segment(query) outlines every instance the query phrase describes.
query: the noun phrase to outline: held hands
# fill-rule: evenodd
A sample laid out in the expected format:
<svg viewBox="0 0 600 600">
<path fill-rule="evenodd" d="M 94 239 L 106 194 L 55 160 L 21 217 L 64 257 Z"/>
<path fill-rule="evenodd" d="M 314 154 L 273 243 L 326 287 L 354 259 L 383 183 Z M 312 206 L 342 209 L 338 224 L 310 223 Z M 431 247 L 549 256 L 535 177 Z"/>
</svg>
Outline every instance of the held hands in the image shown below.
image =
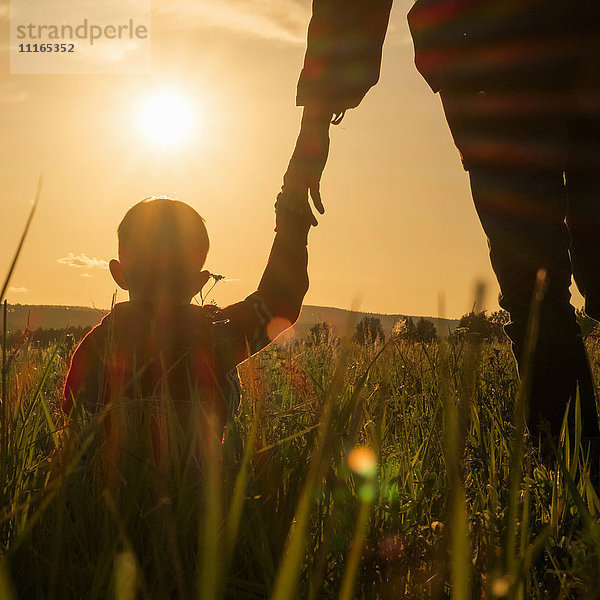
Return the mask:
<svg viewBox="0 0 600 600">
<path fill-rule="evenodd" d="M 327 160 L 329 148 L 329 127 L 333 116 L 333 112 L 314 107 L 305 107 L 300 130 L 296 145 L 283 180 L 282 193 L 278 196 L 277 209 L 306 216 L 314 227 L 318 223 L 311 209 L 308 197 L 309 192 L 315 208 L 319 214 L 324 214 L 324 209 L 320 193 L 320 179 Z"/>
</svg>

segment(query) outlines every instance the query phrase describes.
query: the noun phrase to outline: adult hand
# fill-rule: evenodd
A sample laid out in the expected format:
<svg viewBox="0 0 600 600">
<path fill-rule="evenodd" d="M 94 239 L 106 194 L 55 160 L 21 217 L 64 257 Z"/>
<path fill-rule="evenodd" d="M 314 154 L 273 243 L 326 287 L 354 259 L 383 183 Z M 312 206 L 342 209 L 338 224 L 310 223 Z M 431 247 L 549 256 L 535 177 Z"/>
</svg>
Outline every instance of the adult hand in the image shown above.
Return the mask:
<svg viewBox="0 0 600 600">
<path fill-rule="evenodd" d="M 318 223 L 312 212 L 308 198 L 309 193 L 315 208 L 319 214 L 324 214 L 324 209 L 320 193 L 320 179 L 327 160 L 329 148 L 329 128 L 334 112 L 315 107 L 306 106 L 304 110 L 300 131 L 295 148 L 283 180 L 282 196 L 285 200 L 286 207 L 289 211 L 307 215 L 315 227 Z"/>
</svg>

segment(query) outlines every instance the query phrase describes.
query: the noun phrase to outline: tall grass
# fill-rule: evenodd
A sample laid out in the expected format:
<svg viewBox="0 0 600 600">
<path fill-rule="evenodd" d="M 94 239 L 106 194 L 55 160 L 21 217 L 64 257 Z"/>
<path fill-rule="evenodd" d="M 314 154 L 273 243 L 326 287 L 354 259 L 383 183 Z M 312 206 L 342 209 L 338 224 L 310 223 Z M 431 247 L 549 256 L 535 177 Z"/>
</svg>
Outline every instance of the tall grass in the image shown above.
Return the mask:
<svg viewBox="0 0 600 600">
<path fill-rule="evenodd" d="M 224 441 L 208 449 L 193 416 L 182 424 L 167 393 L 150 406 L 126 398 L 94 418 L 79 411 L 68 424 L 57 408 L 70 350 L 66 344 L 48 349 L 25 347 L 7 358 L 4 439 L 1 459 L 0 590 L 1 598 L 272 598 L 479 598 L 594 598 L 600 586 L 599 500 L 588 476 L 589 460 L 578 442 L 582 424 L 576 422 L 572 440 L 567 427 L 556 450 L 557 466 L 541 464 L 534 447 L 525 441 L 515 461 L 515 442 L 524 439 L 512 425 L 518 386 L 509 347 L 466 337 L 426 346 L 397 341 L 382 345 L 298 344 L 268 349 L 240 367 L 243 391 L 240 409 L 227 427 Z M 347 459 L 355 449 L 367 447 L 372 453 L 371 467 L 363 471 Z M 598 378 L 600 347 L 591 339 L 590 353 Z M 158 421 L 161 453 L 155 452 Z"/>
</svg>

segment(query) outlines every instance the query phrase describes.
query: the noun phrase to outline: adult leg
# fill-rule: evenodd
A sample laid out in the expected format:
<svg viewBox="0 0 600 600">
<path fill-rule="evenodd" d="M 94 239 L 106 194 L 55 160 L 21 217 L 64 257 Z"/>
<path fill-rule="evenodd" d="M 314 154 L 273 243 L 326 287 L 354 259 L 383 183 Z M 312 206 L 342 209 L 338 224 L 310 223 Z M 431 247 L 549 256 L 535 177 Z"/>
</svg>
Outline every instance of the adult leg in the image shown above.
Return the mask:
<svg viewBox="0 0 600 600">
<path fill-rule="evenodd" d="M 569 259 L 569 235 L 564 221 L 566 202 L 562 173 L 482 167 L 474 167 L 469 171 L 473 198 L 481 222 L 488 237 L 491 261 L 501 288 L 500 305 L 511 314 L 511 323 L 506 327 L 521 373 L 525 367 L 525 341 L 533 294 L 538 271 L 542 268 L 546 273 L 546 288 L 539 312 L 538 335 L 533 364 L 528 365 L 531 370 L 531 386 L 529 398 L 529 423 L 532 433 L 537 433 L 542 422 L 547 421 L 554 436 L 558 435 L 568 400 L 574 400 L 578 382 L 581 382 L 582 405 L 585 414 L 595 409 L 585 352 L 573 308 L 570 303 L 571 266 Z"/>
<path fill-rule="evenodd" d="M 456 144 L 461 152 L 465 168 L 469 171 L 474 203 L 489 242 L 491 262 L 501 287 L 500 305 L 511 314 L 511 323 L 506 327 L 521 372 L 524 367 L 524 346 L 533 292 L 538 271 L 544 269 L 547 276 L 547 287 L 540 309 L 538 341 L 532 368 L 529 420 L 530 431 L 535 434 L 544 420 L 555 437 L 559 432 L 567 402 L 575 397 L 578 381 L 587 388 L 589 371 L 579 330 L 570 301 L 571 266 L 569 256 L 570 237 L 565 222 L 567 199 L 563 175 L 566 133 L 559 120 L 520 112 L 523 106 L 532 105 L 531 98 L 479 92 L 475 93 L 442 94 L 445 112 Z M 582 404 L 586 413 L 596 409 L 587 389 Z M 591 428 L 594 424 L 593 419 L 585 419 Z"/>
<path fill-rule="evenodd" d="M 597 113 L 573 119 L 569 127 L 569 137 L 571 152 L 570 163 L 566 173 L 568 196 L 568 205 L 567 222 L 572 238 L 572 258 L 575 280 L 579 289 L 586 301 L 585 308 L 587 315 L 600 322 L 600 99 Z"/>
<path fill-rule="evenodd" d="M 567 223 L 572 237 L 571 253 L 574 275 L 578 287 L 585 299 L 585 312 L 594 319 L 600 322 L 600 105 L 597 110 L 572 119 L 569 128 L 570 161 L 566 174 L 568 197 Z M 584 390 L 588 390 L 586 396 L 593 399 L 595 386 L 587 361 L 585 354 L 581 360 L 585 362 L 586 370 L 581 366 L 580 384 L 582 400 L 582 414 L 585 432 L 597 436 L 597 430 L 588 423 L 592 422 L 596 427 L 598 422 L 597 403 L 590 400 L 587 404 L 583 402 Z"/>
</svg>

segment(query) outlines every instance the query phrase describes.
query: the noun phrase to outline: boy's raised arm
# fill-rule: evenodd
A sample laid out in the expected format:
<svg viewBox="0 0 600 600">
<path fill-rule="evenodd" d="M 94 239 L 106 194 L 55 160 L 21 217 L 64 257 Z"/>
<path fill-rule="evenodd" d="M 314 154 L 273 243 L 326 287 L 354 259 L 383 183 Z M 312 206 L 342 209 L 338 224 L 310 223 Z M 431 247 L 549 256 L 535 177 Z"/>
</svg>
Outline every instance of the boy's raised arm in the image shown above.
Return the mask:
<svg viewBox="0 0 600 600">
<path fill-rule="evenodd" d="M 278 198 L 276 205 L 276 234 L 266 268 L 259 284 L 257 291 L 274 317 L 288 321 L 290 326 L 298 319 L 303 299 L 308 289 L 309 282 L 307 273 L 308 259 L 307 245 L 308 241 L 308 233 L 311 223 L 307 215 L 295 212 L 282 192 Z"/>
<path fill-rule="evenodd" d="M 267 345 L 280 333 L 291 326 L 298 319 L 303 299 L 308 289 L 308 276 L 307 269 L 308 259 L 307 244 L 308 232 L 311 225 L 308 215 L 293 212 L 283 192 L 278 198 L 276 206 L 276 234 L 266 267 L 256 292 L 243 301 L 223 309 L 220 316 L 228 321 L 220 337 L 229 359 L 236 365 L 248 357 L 248 349 L 251 355 Z"/>
</svg>

